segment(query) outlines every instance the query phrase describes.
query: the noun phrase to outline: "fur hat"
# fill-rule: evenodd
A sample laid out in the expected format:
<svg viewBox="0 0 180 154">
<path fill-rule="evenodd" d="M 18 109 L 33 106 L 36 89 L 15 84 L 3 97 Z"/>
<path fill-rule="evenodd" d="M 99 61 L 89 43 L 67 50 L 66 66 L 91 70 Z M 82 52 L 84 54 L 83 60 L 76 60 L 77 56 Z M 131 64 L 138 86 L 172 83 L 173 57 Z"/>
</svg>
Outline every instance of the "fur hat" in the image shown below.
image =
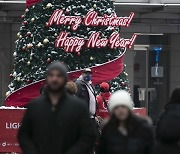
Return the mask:
<svg viewBox="0 0 180 154">
<path fill-rule="evenodd" d="M 70 82 L 67 82 L 66 86 L 67 92 L 68 92 L 73 95 L 76 94 L 78 90 L 77 87 L 76 83 L 72 81 L 68 81 Z"/>
<path fill-rule="evenodd" d="M 115 92 L 110 96 L 109 103 L 108 107 L 110 112 L 111 112 L 111 114 L 115 107 L 116 108 L 118 106 L 125 106 L 131 110 L 132 110 L 134 105 L 132 99 L 130 95 L 127 91 L 123 90 L 120 90 Z"/>
</svg>

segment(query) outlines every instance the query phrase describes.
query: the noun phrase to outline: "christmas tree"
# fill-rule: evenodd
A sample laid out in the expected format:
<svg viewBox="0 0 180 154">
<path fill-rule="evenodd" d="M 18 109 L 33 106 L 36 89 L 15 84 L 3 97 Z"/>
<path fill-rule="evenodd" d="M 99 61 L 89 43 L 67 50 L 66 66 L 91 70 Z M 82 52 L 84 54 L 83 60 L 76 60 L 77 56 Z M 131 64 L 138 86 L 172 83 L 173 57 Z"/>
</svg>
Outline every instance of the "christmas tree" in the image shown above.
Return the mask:
<svg viewBox="0 0 180 154">
<path fill-rule="evenodd" d="M 54 11 L 58 9 L 63 11 L 64 15 L 71 16 L 79 16 L 83 18 L 87 14 L 89 10 L 93 10 L 97 12 L 99 16 L 115 14 L 115 10 L 114 5 L 112 0 L 48 0 L 44 0 L 26 9 L 24 14 L 21 18 L 23 19 L 22 25 L 17 35 L 16 48 L 13 55 L 15 59 L 14 66 L 13 70 L 10 76 L 12 80 L 9 86 L 9 92 L 12 92 L 24 86 L 44 78 L 47 65 L 53 61 L 58 60 L 67 65 L 70 71 L 72 71 L 90 67 L 105 63 L 112 60 L 116 58 L 122 54 L 121 48 L 117 48 L 111 49 L 109 46 L 101 48 L 86 48 L 84 45 L 81 52 L 69 52 L 62 48 L 57 48 L 55 45 L 56 39 L 61 31 L 68 32 L 68 37 L 78 37 L 87 39 L 91 36 L 92 32 L 101 32 L 99 37 L 108 38 L 115 31 L 120 33 L 120 27 L 110 26 L 85 26 L 84 24 L 80 24 L 76 31 L 73 31 L 71 26 L 65 25 L 59 25 L 53 24 L 49 27 L 48 22 Z M 117 89 L 128 89 L 127 73 L 123 71 L 123 73 L 111 82 L 114 91 Z"/>
<path fill-rule="evenodd" d="M 129 84 L 129 80 L 127 79 L 128 75 L 126 71 L 125 72 L 125 68 L 122 73 L 117 77 L 109 82 L 109 83 L 111 86 L 111 92 L 115 92 L 117 90 L 125 90 L 129 92 L 130 92 Z"/>
</svg>

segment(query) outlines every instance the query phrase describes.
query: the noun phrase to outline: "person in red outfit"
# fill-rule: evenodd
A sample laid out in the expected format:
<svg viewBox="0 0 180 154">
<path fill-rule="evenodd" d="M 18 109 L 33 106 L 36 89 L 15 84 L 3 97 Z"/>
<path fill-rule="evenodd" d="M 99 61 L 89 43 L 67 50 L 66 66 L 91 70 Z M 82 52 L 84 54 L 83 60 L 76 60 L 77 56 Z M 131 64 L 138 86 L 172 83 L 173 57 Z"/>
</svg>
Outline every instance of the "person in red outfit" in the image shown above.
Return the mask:
<svg viewBox="0 0 180 154">
<path fill-rule="evenodd" d="M 110 116 L 109 115 L 109 114 L 107 106 L 108 106 L 108 101 L 111 94 L 110 91 L 110 85 L 108 83 L 104 82 L 100 84 L 100 94 L 96 97 L 97 101 L 97 106 L 98 104 L 97 111 L 97 116 L 102 117 L 100 118 L 105 119 Z"/>
</svg>

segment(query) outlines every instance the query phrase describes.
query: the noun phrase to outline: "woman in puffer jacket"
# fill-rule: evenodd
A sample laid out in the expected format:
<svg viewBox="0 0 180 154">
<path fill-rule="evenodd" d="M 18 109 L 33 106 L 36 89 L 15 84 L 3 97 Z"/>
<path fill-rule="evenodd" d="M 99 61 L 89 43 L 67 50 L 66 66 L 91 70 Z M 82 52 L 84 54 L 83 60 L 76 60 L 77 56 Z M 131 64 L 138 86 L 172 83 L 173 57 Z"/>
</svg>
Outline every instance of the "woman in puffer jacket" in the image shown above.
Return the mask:
<svg viewBox="0 0 180 154">
<path fill-rule="evenodd" d="M 144 119 L 139 117 L 132 113 L 133 103 L 131 98 L 128 92 L 121 90 L 112 94 L 109 101 L 109 109 L 111 116 L 109 121 L 104 127 L 102 131 L 102 134 L 100 138 L 98 150 L 98 154 L 149 154 L 152 152 L 153 140 L 153 133 L 151 128 L 147 120 Z"/>
<path fill-rule="evenodd" d="M 157 133 L 157 144 L 153 153 L 154 154 L 180 154 L 180 86 L 173 91 L 173 92 L 169 102 L 165 107 L 164 110 L 159 119 L 157 126 L 156 135 Z"/>
</svg>

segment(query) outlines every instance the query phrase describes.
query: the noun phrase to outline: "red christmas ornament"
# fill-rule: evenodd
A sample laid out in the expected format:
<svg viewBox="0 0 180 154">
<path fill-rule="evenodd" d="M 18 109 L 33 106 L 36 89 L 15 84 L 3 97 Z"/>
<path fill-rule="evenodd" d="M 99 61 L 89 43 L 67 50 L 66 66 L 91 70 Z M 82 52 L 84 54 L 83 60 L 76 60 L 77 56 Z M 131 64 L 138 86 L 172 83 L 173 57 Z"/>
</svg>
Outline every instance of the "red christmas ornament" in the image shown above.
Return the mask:
<svg viewBox="0 0 180 154">
<path fill-rule="evenodd" d="M 34 46 L 30 46 L 29 49 L 32 49 L 33 47 Z"/>
<path fill-rule="evenodd" d="M 125 84 L 126 86 L 125 82 L 121 82 L 121 84 L 124 88 Z"/>
<path fill-rule="evenodd" d="M 25 16 L 23 15 L 22 14 L 21 19 L 24 19 Z"/>
<path fill-rule="evenodd" d="M 27 32 L 26 34 L 27 36 L 31 36 L 31 32 Z"/>
<path fill-rule="evenodd" d="M 49 57 L 47 60 L 47 63 L 50 63 L 51 61 L 51 59 Z"/>
<path fill-rule="evenodd" d="M 12 78 L 13 78 L 13 74 L 10 74 L 9 77 Z"/>
<path fill-rule="evenodd" d="M 31 43 L 26 46 L 30 49 L 34 48 L 33 47 L 33 43 L 32 45 Z"/>
<path fill-rule="evenodd" d="M 66 8 L 65 14 L 69 14 L 70 11 L 67 9 Z"/>
<path fill-rule="evenodd" d="M 22 48 L 22 51 L 26 51 L 26 47 L 24 45 Z"/>
<path fill-rule="evenodd" d="M 45 25 L 47 26 L 45 27 L 49 27 L 49 23 L 47 21 Z"/>
<path fill-rule="evenodd" d="M 29 22 L 25 21 L 24 20 L 23 25 L 27 25 L 27 23 Z"/>
<path fill-rule="evenodd" d="M 77 52 L 77 56 L 80 56 L 80 52 Z"/>
</svg>

